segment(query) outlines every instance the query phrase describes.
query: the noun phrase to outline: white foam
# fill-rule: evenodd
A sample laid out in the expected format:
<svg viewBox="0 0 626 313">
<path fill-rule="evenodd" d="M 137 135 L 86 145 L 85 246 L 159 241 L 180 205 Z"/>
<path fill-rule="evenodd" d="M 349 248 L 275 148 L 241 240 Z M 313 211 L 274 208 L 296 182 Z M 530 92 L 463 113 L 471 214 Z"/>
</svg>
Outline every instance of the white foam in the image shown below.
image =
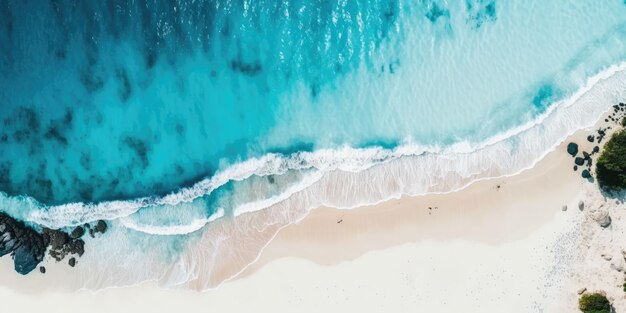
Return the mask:
<svg viewBox="0 0 626 313">
<path fill-rule="evenodd" d="M 126 218 L 120 218 L 119 221 L 126 228 L 152 235 L 177 235 L 193 233 L 201 229 L 207 224 L 224 216 L 225 212 L 223 208 L 217 208 L 219 209 L 208 218 L 204 219 L 194 219 L 185 224 L 175 225 L 153 225 L 141 224 L 133 220 Z"/>
<path fill-rule="evenodd" d="M 246 213 L 250 213 L 264 209 L 283 201 L 288 198 L 292 195 L 305 189 L 309 187 L 323 177 L 323 173 L 319 171 L 316 171 L 304 176 L 298 183 L 288 188 L 283 192 L 279 194 L 266 199 L 261 200 L 242 204 L 233 209 L 233 215 L 236 216 Z"/>
</svg>

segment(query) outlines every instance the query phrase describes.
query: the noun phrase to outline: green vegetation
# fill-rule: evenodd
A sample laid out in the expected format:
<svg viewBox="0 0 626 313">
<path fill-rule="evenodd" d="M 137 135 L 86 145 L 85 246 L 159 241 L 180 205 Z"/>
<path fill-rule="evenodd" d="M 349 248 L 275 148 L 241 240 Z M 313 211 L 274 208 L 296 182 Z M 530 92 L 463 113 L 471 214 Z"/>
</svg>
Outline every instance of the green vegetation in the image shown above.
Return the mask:
<svg viewBox="0 0 626 313">
<path fill-rule="evenodd" d="M 598 182 L 601 188 L 608 191 L 617 191 L 626 189 L 626 131 L 621 131 L 613 134 L 606 144 L 596 164 L 596 171 Z"/>
<path fill-rule="evenodd" d="M 626 116 L 622 118 L 621 123 L 620 123 L 622 127 L 626 127 Z"/>
<path fill-rule="evenodd" d="M 599 293 L 594 293 L 592 294 L 583 294 L 579 300 L 579 308 L 582 312 L 587 313 L 611 313 L 611 305 L 607 298 L 603 295 Z"/>
</svg>

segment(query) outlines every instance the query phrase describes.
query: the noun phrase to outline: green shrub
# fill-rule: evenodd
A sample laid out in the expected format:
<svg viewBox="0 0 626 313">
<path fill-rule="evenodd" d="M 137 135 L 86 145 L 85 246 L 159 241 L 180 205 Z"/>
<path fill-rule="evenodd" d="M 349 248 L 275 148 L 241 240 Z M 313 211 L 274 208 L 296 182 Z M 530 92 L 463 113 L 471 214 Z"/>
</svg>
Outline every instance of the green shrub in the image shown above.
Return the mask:
<svg viewBox="0 0 626 313">
<path fill-rule="evenodd" d="M 618 191 L 626 188 L 626 131 L 622 131 L 613 134 L 609 141 L 606 144 L 596 164 L 596 174 L 600 187 L 608 191 Z"/>
<path fill-rule="evenodd" d="M 622 118 L 621 122 L 621 126 L 626 127 L 626 117 Z"/>
<path fill-rule="evenodd" d="M 611 305 L 607 298 L 603 295 L 599 293 L 594 293 L 592 294 L 583 294 L 579 300 L 579 308 L 582 312 L 587 313 L 611 313 Z"/>
</svg>

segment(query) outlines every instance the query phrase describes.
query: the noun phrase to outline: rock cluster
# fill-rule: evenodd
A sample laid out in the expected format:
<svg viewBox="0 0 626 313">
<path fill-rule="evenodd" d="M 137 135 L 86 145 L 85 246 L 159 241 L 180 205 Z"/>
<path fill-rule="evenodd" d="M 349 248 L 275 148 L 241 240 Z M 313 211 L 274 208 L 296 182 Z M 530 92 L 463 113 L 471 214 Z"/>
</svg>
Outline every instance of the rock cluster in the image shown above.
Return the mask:
<svg viewBox="0 0 626 313">
<path fill-rule="evenodd" d="M 574 164 L 573 168 L 576 172 L 579 168 L 587 167 L 581 171 L 581 176 L 586 179 L 591 179 L 593 175 L 591 170 L 593 163 L 593 156 L 600 152 L 600 147 L 597 145 L 593 147 L 591 152 L 582 151 L 582 157 L 578 156 L 579 146 L 576 142 L 570 142 L 567 146 L 567 153 L 571 155 L 574 159 Z M 624 124 L 626 120 L 626 103 L 620 103 L 617 105 L 613 105 L 613 111 L 605 120 L 605 122 L 611 122 Z M 609 127 L 597 129 L 595 133 L 589 134 L 587 137 L 587 142 L 600 144 L 604 140 L 607 135 L 607 131 L 613 127 L 609 126 Z"/>
<path fill-rule="evenodd" d="M 93 228 L 90 224 L 85 224 L 85 228 L 87 229 L 91 237 L 94 238 L 96 234 L 101 233 L 99 234 L 104 234 L 107 230 L 108 226 L 107 225 L 103 220 L 99 220 Z"/>
<path fill-rule="evenodd" d="M 24 275 L 34 270 L 44 257 L 48 243 L 44 239 L 44 237 L 23 223 L 12 218 L 4 213 L 0 213 L 0 257 L 9 254 L 14 258 L 14 267 L 17 272 Z"/>
<path fill-rule="evenodd" d="M 15 270 L 19 273 L 23 275 L 27 274 L 36 269 L 43 260 L 47 251 L 50 257 L 59 262 L 69 255 L 82 256 L 85 251 L 85 243 L 81 238 L 85 233 L 86 228 L 92 237 L 99 233 L 105 233 L 107 229 L 107 224 L 103 220 L 98 221 L 94 227 L 88 224 L 74 228 L 69 234 L 61 230 L 57 230 L 46 228 L 42 228 L 41 234 L 29 226 L 15 219 L 4 213 L 0 212 L 0 257 L 9 254 L 11 255 L 14 261 Z M 76 257 L 70 257 L 68 264 L 73 267 L 76 263 Z M 39 269 L 42 274 L 47 271 L 42 265 Z"/>
<path fill-rule="evenodd" d="M 57 261 L 63 260 L 67 255 L 71 254 L 75 254 L 79 256 L 82 256 L 84 252 L 84 241 L 78 237 L 74 238 L 66 233 L 60 230 L 55 230 L 44 228 L 43 233 L 44 238 L 48 238 L 50 247 L 49 251 L 49 255 Z"/>
</svg>

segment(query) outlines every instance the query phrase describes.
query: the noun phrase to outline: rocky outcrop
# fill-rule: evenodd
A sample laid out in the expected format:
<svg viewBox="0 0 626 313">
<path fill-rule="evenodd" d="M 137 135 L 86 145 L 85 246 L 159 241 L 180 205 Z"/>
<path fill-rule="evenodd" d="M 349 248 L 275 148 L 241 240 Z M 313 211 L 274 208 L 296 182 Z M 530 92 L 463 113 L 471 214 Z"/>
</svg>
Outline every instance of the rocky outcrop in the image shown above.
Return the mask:
<svg viewBox="0 0 626 313">
<path fill-rule="evenodd" d="M 69 234 L 61 230 L 42 228 L 41 234 L 29 226 L 15 219 L 4 213 L 0 213 L 0 257 L 9 254 L 13 257 L 16 271 L 23 275 L 27 274 L 36 269 L 41 261 L 42 262 L 47 251 L 50 256 L 57 261 L 62 261 L 67 255 L 75 255 L 79 257 L 83 255 L 85 250 L 85 243 L 81 238 L 85 232 L 83 227 L 77 227 Z M 103 233 L 107 230 L 107 224 L 103 221 L 98 221 L 97 225 L 93 229 L 94 232 Z M 71 265 L 77 263 L 75 257 L 72 257 L 69 262 Z M 42 265 L 39 269 L 41 273 L 45 273 L 45 269 Z"/>
<path fill-rule="evenodd" d="M 57 261 L 61 261 L 68 255 L 72 254 L 76 254 L 80 256 L 84 253 L 84 241 L 81 239 L 73 238 L 72 234 L 75 235 L 73 231 L 71 235 L 70 235 L 60 230 L 55 230 L 44 228 L 43 233 L 44 238 L 49 238 L 49 247 L 50 245 L 49 255 Z"/>
<path fill-rule="evenodd" d="M 37 268 L 37 266 L 44 258 L 48 243 L 44 239 L 44 237 L 23 223 L 18 221 L 3 213 L 0 213 L 0 257 L 9 254 L 13 257 L 15 270 L 20 274 L 24 275 Z"/>
</svg>

